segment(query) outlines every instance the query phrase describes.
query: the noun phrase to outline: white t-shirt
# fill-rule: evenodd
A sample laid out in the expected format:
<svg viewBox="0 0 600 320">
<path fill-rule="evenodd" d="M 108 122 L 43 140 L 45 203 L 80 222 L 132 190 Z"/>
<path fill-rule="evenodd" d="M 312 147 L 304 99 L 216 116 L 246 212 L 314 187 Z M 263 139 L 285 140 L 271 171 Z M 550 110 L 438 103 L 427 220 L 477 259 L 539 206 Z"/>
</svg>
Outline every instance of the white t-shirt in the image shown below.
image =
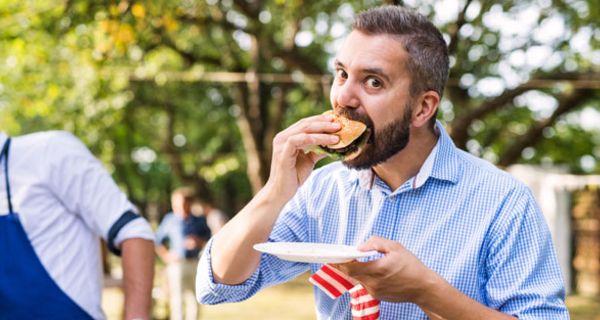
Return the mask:
<svg viewBox="0 0 600 320">
<path fill-rule="evenodd" d="M 101 164 L 79 140 L 69 133 L 58 131 L 47 131 L 12 138 L 9 154 L 9 175 L 13 209 L 17 213 L 34 249 L 46 270 L 63 291 L 95 319 L 105 319 L 101 306 L 102 276 L 102 265 L 99 238 L 107 239 L 108 232 L 116 220 L 125 212 L 129 210 L 137 211 L 121 191 Z M 145 219 L 138 218 L 125 225 L 118 234 L 114 242 L 119 247 L 122 241 L 132 238 L 154 239 L 151 228 Z M 4 160 L 0 165 L 0 213 L 5 216 L 9 212 L 5 186 Z M 7 136 L 0 132 L 0 146 L 4 145 Z"/>
</svg>

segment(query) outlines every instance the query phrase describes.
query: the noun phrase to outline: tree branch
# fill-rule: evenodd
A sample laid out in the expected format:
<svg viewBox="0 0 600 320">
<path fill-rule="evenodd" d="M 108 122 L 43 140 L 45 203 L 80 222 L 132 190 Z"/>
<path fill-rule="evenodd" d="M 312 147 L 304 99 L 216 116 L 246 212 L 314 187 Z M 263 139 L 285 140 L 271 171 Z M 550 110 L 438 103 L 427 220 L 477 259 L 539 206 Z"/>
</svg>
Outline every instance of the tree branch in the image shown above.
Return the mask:
<svg viewBox="0 0 600 320">
<path fill-rule="evenodd" d="M 196 63 L 202 63 L 216 65 L 220 65 L 221 63 L 220 59 L 218 58 L 206 56 L 198 56 L 191 52 L 188 52 L 178 47 L 175 42 L 171 39 L 162 26 L 153 29 L 153 32 L 160 36 L 160 42 L 149 47 L 146 51 L 149 51 L 157 47 L 161 44 L 165 46 L 178 53 L 185 61 L 188 65 L 192 65 Z M 183 19 L 183 16 L 181 20 L 194 23 L 199 23 L 195 20 Z"/>
<path fill-rule="evenodd" d="M 531 89 L 525 84 L 524 84 L 513 89 L 504 91 L 502 94 L 494 98 L 483 103 L 478 107 L 473 110 L 458 117 L 453 120 L 450 126 L 449 132 L 458 147 L 464 149 L 469 136 L 468 134 L 468 130 L 472 122 L 477 119 L 480 119 L 487 114 L 497 110 L 509 103 L 516 97 Z"/>
<path fill-rule="evenodd" d="M 523 135 L 502 154 L 497 164 L 498 166 L 505 167 L 518 161 L 521 156 L 522 151 L 527 147 L 534 145 L 536 143 L 542 138 L 544 129 L 553 125 L 557 121 L 559 117 L 575 109 L 590 98 L 593 97 L 593 90 L 576 90 L 572 94 L 563 96 L 559 99 L 559 104 L 557 108 L 551 116 L 536 123 Z"/>
<path fill-rule="evenodd" d="M 262 1 L 254 1 L 251 3 L 245 0 L 234 0 L 235 5 L 239 7 L 245 15 L 249 17 L 254 20 L 257 20 L 259 15 L 261 6 L 262 6 Z"/>
<path fill-rule="evenodd" d="M 164 39 L 163 44 L 169 48 L 175 51 L 182 56 L 189 65 L 192 65 L 196 63 L 201 63 L 214 65 L 218 66 L 221 64 L 221 60 L 218 58 L 206 56 L 198 56 L 190 52 L 187 52 L 177 46 L 169 37 L 165 35 L 162 39 Z"/>
<path fill-rule="evenodd" d="M 451 55 L 455 54 L 457 47 L 459 32 L 462 27 L 466 22 L 466 12 L 468 8 L 472 1 L 473 0 L 467 0 L 461 12 L 460 12 L 456 22 L 452 31 L 450 35 L 450 43 L 448 47 L 448 54 Z"/>
<path fill-rule="evenodd" d="M 600 78 L 600 74 L 594 73 L 562 72 L 551 74 L 542 74 L 512 89 L 508 89 L 498 96 L 484 102 L 477 107 L 458 116 L 453 120 L 449 128 L 449 132 L 458 147 L 464 149 L 468 138 L 468 128 L 474 120 L 482 118 L 488 114 L 494 112 L 511 103 L 514 98 L 528 91 L 556 85 L 560 80 L 594 81 Z"/>
<path fill-rule="evenodd" d="M 252 35 L 264 42 L 265 45 L 261 48 L 267 55 L 280 58 L 287 64 L 300 70 L 305 73 L 312 74 L 318 74 L 322 72 L 322 67 L 311 62 L 315 59 L 313 59 L 300 53 L 296 48 L 284 49 L 270 37 L 260 37 L 260 32 L 251 28 L 240 28 L 228 21 L 224 18 L 216 19 L 205 17 L 201 19 L 195 16 L 186 14 L 179 17 L 185 21 L 191 21 L 199 25 L 216 24 L 224 28 L 225 30 L 230 32 L 240 30 Z M 248 15 L 252 19 L 253 9 L 243 7 L 243 0 L 236 1 L 236 3 L 242 9 L 243 13 Z"/>
<path fill-rule="evenodd" d="M 297 50 L 286 50 L 281 48 L 276 45 L 272 39 L 269 39 L 269 43 L 271 46 L 271 51 L 272 55 L 281 58 L 288 66 L 297 68 L 303 72 L 307 74 L 319 74 L 323 72 L 323 68 L 316 64 L 311 61 L 315 60 L 303 55 Z"/>
</svg>

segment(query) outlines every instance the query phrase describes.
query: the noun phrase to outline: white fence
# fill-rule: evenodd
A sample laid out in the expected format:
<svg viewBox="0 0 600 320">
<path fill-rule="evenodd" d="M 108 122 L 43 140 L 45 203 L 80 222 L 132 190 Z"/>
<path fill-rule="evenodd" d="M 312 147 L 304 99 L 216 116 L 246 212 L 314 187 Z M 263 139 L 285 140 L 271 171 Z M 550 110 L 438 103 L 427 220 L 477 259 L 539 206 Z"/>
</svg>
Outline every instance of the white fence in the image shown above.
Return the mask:
<svg viewBox="0 0 600 320">
<path fill-rule="evenodd" d="M 571 287 L 571 262 L 572 256 L 571 247 L 571 212 L 570 193 L 574 191 L 583 189 L 589 186 L 600 186 L 600 175 L 574 175 L 568 174 L 558 168 L 550 169 L 525 165 L 515 165 L 508 168 L 507 171 L 530 187 L 539 204 L 549 226 L 557 252 L 558 257 L 568 294 Z"/>
</svg>

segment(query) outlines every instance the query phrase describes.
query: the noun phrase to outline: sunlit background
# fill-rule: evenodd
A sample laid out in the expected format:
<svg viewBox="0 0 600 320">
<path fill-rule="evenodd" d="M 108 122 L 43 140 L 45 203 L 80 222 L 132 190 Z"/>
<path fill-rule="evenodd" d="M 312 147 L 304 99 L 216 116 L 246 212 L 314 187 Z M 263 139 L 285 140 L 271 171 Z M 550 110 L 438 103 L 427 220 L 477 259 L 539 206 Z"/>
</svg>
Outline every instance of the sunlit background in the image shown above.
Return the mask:
<svg viewBox="0 0 600 320">
<path fill-rule="evenodd" d="M 276 133 L 299 118 L 327 110 L 333 56 L 357 12 L 371 6 L 395 1 L 318 1 L 248 0 L 60 1 L 0 0 L 0 129 L 12 135 L 48 129 L 67 130 L 77 135 L 99 157 L 125 192 L 155 226 L 169 208 L 169 194 L 174 187 L 189 184 L 214 199 L 218 206 L 230 215 L 235 214 L 267 180 L 272 140 Z M 514 173 L 531 184 L 551 227 L 570 295 L 569 305 L 574 319 L 593 319 L 600 309 L 596 302 L 600 291 L 600 161 L 600 2 L 596 0 L 522 1 L 433 0 L 429 1 L 396 1 L 429 17 L 445 36 L 451 56 L 451 74 L 438 115 L 458 146 Z M 237 319 L 251 308 L 272 312 L 272 305 L 287 310 L 290 319 L 313 318 L 311 288 L 303 279 L 261 295 L 245 304 L 203 308 L 205 319 Z M 119 262 L 112 256 L 107 261 L 106 314 L 119 318 L 119 274 Z M 157 319 L 168 317 L 158 267 L 154 314 Z M 286 292 L 302 304 L 289 306 L 285 300 Z"/>
</svg>

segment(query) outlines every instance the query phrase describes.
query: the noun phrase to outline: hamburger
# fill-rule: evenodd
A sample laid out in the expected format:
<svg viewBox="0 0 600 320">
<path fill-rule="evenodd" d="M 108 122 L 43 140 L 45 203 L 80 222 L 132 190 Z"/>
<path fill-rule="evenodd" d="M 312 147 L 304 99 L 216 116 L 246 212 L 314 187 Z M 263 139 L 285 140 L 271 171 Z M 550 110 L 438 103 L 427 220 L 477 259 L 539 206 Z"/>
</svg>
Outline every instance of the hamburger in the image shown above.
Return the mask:
<svg viewBox="0 0 600 320">
<path fill-rule="evenodd" d="M 338 136 L 340 140 L 336 143 L 331 145 L 323 145 L 319 146 L 320 150 L 331 156 L 342 158 L 344 160 L 350 160 L 358 156 L 369 139 L 370 137 L 370 129 L 363 122 L 352 120 L 340 115 L 337 115 L 331 110 L 324 113 L 333 115 L 335 117 L 334 121 L 341 124 L 341 129 L 334 134 Z"/>
</svg>

